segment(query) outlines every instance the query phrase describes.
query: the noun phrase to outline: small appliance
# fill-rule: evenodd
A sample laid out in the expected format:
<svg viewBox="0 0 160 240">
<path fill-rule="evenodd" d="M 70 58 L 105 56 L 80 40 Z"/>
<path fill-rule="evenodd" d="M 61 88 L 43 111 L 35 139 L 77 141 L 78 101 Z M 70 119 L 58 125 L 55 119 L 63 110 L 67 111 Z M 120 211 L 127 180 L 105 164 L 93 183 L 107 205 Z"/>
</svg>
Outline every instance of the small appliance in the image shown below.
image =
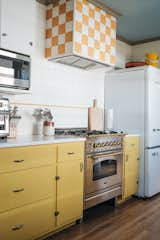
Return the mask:
<svg viewBox="0 0 160 240">
<path fill-rule="evenodd" d="M 13 88 L 29 90 L 30 86 L 30 57 L 28 56 L 12 52 L 7 51 L 2 49 L 0 49 L 0 86 L 2 87 Z"/>
</svg>

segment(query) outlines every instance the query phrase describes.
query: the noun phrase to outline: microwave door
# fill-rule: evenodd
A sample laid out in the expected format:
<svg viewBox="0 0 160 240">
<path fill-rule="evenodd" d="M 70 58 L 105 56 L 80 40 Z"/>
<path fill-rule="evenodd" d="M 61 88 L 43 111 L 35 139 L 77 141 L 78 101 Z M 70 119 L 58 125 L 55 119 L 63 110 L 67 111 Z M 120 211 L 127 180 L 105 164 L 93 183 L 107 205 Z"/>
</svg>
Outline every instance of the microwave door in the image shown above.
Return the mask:
<svg viewBox="0 0 160 240">
<path fill-rule="evenodd" d="M 14 85 L 14 70 L 13 68 L 9 68 L 0 66 L 0 85 L 6 85 L 11 86 L 9 85 Z"/>
</svg>

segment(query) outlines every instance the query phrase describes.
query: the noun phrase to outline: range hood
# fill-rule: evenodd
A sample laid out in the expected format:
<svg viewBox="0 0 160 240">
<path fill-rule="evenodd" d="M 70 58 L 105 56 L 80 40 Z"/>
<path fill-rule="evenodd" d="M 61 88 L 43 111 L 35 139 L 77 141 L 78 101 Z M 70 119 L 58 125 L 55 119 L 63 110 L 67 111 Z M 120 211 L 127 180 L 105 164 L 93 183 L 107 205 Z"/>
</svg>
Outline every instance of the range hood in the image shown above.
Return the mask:
<svg viewBox="0 0 160 240">
<path fill-rule="evenodd" d="M 106 66 L 115 66 L 116 42 L 116 17 L 110 14 L 99 7 L 96 6 L 91 2 L 87 0 L 56 0 L 47 6 L 46 17 L 46 48 L 45 55 L 48 60 L 84 69 L 100 68 Z"/>
</svg>

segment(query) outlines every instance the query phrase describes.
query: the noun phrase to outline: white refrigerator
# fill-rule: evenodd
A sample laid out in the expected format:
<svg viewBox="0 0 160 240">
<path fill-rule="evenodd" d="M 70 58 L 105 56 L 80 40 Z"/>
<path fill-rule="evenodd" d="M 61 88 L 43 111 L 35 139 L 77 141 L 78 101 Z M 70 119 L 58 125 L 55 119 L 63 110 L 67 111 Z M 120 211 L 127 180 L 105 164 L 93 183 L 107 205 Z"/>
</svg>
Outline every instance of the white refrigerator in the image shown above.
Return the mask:
<svg viewBox="0 0 160 240">
<path fill-rule="evenodd" d="M 136 67 L 138 68 L 133 68 L 114 71 L 106 73 L 105 86 L 105 128 L 107 131 L 108 125 L 108 113 L 111 108 L 112 110 L 113 126 L 114 130 L 123 131 L 132 134 L 140 134 L 140 152 L 139 167 L 140 165 L 139 174 L 139 187 L 138 196 L 143 197 L 150 197 L 160 192 L 160 70 L 153 67 Z"/>
</svg>

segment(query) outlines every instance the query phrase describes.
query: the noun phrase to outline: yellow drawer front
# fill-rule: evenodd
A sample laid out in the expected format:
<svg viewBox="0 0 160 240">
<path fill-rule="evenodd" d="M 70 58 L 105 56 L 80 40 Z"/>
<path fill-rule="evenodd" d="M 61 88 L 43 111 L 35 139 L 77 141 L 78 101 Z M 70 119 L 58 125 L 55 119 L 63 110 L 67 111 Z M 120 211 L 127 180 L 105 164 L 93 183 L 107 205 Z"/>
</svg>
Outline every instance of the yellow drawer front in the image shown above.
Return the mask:
<svg viewBox="0 0 160 240">
<path fill-rule="evenodd" d="M 59 144 L 58 147 L 58 161 L 60 162 L 72 160 L 82 160 L 84 157 L 84 142 L 72 142 L 74 143 L 69 143 Z"/>
<path fill-rule="evenodd" d="M 1 214 L 0 215 L 0 239 L 3 240 L 30 240 L 34 239 L 38 236 L 42 235 L 55 229 L 55 219 L 54 215 L 55 209 L 55 202 L 52 200 L 45 200 L 47 201 L 43 201 L 20 208 Z"/>
<path fill-rule="evenodd" d="M 44 166 L 56 162 L 57 150 L 57 145 L 41 145 L 37 146 L 22 147 L 10 148 L 6 148 L 0 149 L 0 173 L 21 170 L 34 167 Z"/>
<path fill-rule="evenodd" d="M 7 210 L 22 206 L 26 204 L 31 203 L 35 201 L 51 197 L 54 199 L 56 194 L 56 183 L 55 179 L 56 171 L 56 167 L 48 166 L 47 167 L 35 168 L 27 170 L 17 172 L 1 174 L 0 177 L 0 181 L 1 185 L 0 190 L 0 212 L 3 212 Z"/>
</svg>

